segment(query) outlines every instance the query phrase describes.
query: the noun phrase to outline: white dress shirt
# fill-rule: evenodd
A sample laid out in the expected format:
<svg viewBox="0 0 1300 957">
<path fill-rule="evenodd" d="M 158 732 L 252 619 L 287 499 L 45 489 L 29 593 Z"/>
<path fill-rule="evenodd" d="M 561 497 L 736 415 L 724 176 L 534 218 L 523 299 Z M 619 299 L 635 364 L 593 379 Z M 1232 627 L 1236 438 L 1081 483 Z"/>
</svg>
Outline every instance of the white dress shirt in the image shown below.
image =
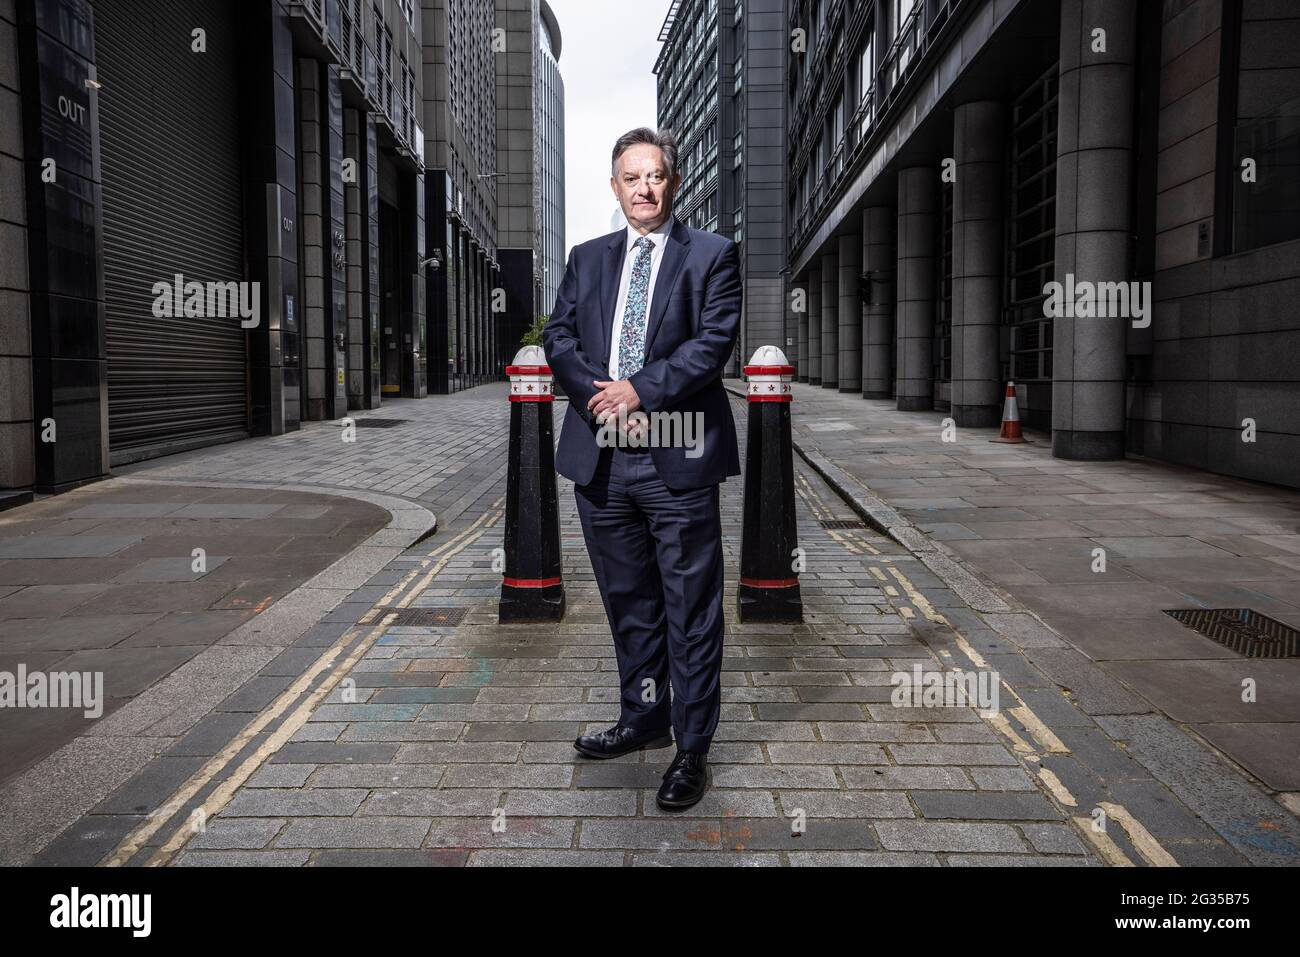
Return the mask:
<svg viewBox="0 0 1300 957">
<path fill-rule="evenodd" d="M 607 369 L 611 380 L 619 380 L 619 349 L 624 312 L 628 295 L 634 261 L 640 250 L 633 245 L 642 236 L 630 224 L 626 227 L 625 252 L 611 333 L 611 346 Z M 651 253 L 651 267 L 647 297 L 647 333 L 649 312 L 658 271 L 663 257 L 664 246 L 673 226 L 674 218 L 671 214 L 662 225 L 645 235 L 654 243 Z"/>
</svg>

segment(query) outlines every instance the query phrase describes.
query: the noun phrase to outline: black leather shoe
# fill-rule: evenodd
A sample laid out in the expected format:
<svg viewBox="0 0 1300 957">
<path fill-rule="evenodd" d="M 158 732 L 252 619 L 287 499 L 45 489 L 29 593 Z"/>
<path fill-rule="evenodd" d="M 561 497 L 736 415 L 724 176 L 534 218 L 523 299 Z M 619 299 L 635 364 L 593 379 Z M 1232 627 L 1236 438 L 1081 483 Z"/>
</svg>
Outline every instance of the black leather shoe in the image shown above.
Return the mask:
<svg viewBox="0 0 1300 957">
<path fill-rule="evenodd" d="M 582 735 L 574 741 L 574 748 L 586 757 L 598 759 L 614 758 L 644 748 L 656 748 L 665 747 L 673 742 L 669 729 L 640 730 L 618 724 L 611 728 L 596 734 Z"/>
<path fill-rule="evenodd" d="M 696 804 L 703 796 L 707 789 L 707 763 L 705 754 L 683 751 L 679 751 L 664 776 L 664 780 L 657 794 L 657 803 L 660 808 L 666 810 L 681 810 Z"/>
</svg>

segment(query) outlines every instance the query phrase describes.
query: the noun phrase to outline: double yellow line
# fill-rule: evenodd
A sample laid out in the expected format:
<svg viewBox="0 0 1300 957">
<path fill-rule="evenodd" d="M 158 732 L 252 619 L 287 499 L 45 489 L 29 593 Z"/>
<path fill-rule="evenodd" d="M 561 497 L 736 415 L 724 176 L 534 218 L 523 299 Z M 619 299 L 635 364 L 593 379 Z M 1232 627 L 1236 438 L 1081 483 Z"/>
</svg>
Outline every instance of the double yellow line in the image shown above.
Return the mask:
<svg viewBox="0 0 1300 957">
<path fill-rule="evenodd" d="M 1069 749 L 1032 710 L 1004 679 L 1001 684 L 1018 704 L 1006 711 L 1021 724 L 1033 743 L 1020 734 L 1003 713 L 982 716 L 1009 744 L 1014 753 L 1035 769 L 1043 787 L 1065 808 L 1078 808 L 1078 800 L 1051 770 L 1041 766 L 1041 754 L 1069 754 Z M 915 620 L 917 610 L 927 620 L 948 627 L 958 647 L 976 668 L 988 670 L 987 662 L 957 629 L 934 607 L 897 566 L 888 563 L 888 572 L 900 585 L 913 607 L 900 602 L 894 602 L 904 620 Z M 1104 816 L 1104 821 L 1118 823 L 1142 858 L 1151 866 L 1178 866 L 1177 862 L 1150 832 L 1123 806 L 1112 802 L 1099 802 L 1098 809 Z M 1111 837 L 1087 815 L 1069 813 L 1069 819 L 1108 865 L 1133 867 L 1134 863 Z M 834 515 L 804 475 L 796 472 L 796 490 L 819 522 Z M 877 556 L 882 553 L 851 532 L 843 535 L 834 529 L 825 529 L 830 536 L 852 554 L 862 554 L 862 549 Z M 890 598 L 901 597 L 880 567 L 873 565 L 868 568 Z M 951 659 L 951 653 L 940 650 L 941 657 Z"/>
<path fill-rule="evenodd" d="M 354 640 L 358 627 L 350 628 L 222 750 L 210 759 L 117 845 L 104 864 L 111 867 L 127 865 L 164 826 L 167 822 L 223 771 L 253 739 L 290 708 L 321 677 L 320 683 L 290 713 L 274 732 L 222 782 L 145 862 L 146 866 L 166 866 L 208 819 L 222 810 L 258 768 L 300 730 L 317 707 L 381 637 L 397 610 L 408 606 L 455 556 L 470 546 L 501 519 L 502 496 L 460 533 L 432 550 L 362 617 L 357 626 L 373 625 L 344 658 L 339 658 Z"/>
</svg>

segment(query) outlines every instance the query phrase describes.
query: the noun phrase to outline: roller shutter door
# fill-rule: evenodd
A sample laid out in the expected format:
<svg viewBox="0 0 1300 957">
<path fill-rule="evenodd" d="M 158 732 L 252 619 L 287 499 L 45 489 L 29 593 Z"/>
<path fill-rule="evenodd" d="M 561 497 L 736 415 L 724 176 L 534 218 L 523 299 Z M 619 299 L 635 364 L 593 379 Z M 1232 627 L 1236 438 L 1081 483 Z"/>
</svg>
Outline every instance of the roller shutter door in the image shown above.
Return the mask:
<svg viewBox="0 0 1300 957">
<path fill-rule="evenodd" d="M 154 317 L 155 283 L 174 284 L 178 272 L 187 281 L 223 283 L 244 280 L 235 25 L 231 3 L 211 0 L 95 0 L 94 9 L 100 131 L 110 446 L 113 465 L 247 435 L 248 420 L 246 335 L 237 317 Z M 192 52 L 192 30 L 206 31 L 206 52 Z"/>
</svg>

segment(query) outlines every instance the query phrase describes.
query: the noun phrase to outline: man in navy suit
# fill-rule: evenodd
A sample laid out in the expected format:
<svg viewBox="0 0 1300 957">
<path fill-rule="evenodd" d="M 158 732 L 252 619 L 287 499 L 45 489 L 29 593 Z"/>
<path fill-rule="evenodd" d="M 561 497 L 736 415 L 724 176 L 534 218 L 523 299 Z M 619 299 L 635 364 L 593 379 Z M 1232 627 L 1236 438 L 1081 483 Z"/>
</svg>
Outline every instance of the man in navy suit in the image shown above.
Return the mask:
<svg viewBox="0 0 1300 957">
<path fill-rule="evenodd" d="M 612 631 L 620 675 L 620 716 L 614 728 L 577 738 L 574 748 L 590 758 L 611 758 L 642 748 L 667 746 L 675 736 L 677 751 L 657 796 L 659 807 L 676 810 L 696 804 L 707 788 L 706 755 L 719 718 L 724 625 L 719 483 L 740 472 L 733 413 L 720 379 L 738 336 L 742 297 L 738 246 L 729 239 L 685 226 L 671 214 L 679 182 L 676 144 L 670 132 L 639 128 L 620 137 L 613 150 L 611 185 L 627 220 L 626 228 L 573 247 L 543 339 L 550 367 L 570 399 L 556 455 L 556 471 L 572 480 L 590 559 Z"/>
</svg>

